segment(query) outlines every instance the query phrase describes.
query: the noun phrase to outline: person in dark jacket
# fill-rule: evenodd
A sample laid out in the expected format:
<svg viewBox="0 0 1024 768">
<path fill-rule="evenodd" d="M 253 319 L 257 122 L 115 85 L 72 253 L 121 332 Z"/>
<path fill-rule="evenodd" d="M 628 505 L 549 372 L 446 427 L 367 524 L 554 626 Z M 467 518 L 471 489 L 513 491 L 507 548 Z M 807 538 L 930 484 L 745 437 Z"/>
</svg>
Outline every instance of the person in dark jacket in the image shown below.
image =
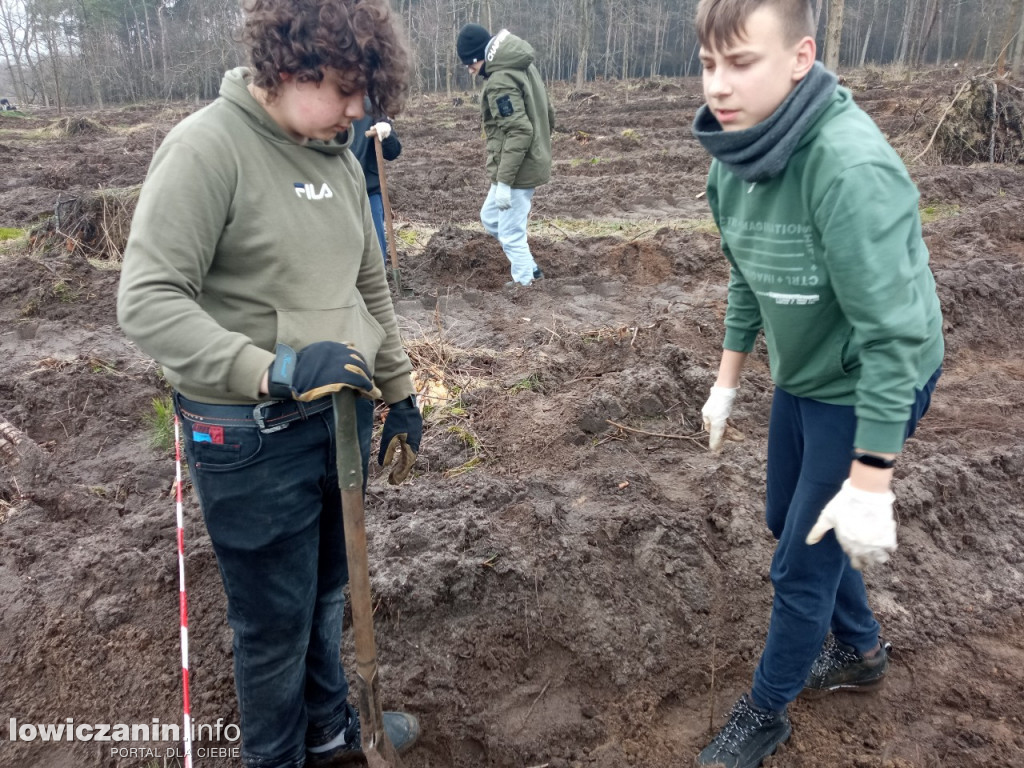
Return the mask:
<svg viewBox="0 0 1024 768">
<path fill-rule="evenodd" d="M 380 177 L 375 147 L 375 136 L 366 136 L 366 131 L 373 130 L 380 139 L 383 158 L 387 161 L 395 160 L 401 154 L 402 146 L 390 120 L 386 118 L 374 122 L 372 108 L 368 100 L 364 105 L 366 117 L 352 123 L 350 129 L 353 135 L 350 149 L 358 160 L 363 170 L 375 229 L 384 261 L 387 262 L 387 244 L 385 230 L 385 216 Z"/>
<path fill-rule="evenodd" d="M 505 30 L 492 37 L 485 28 L 477 24 L 466 24 L 457 37 L 457 53 L 470 72 L 486 79 L 481 99 L 481 110 L 486 142 L 486 166 L 491 184 L 480 214 L 485 231 L 498 239 L 511 264 L 512 281 L 506 287 L 529 284 L 543 276 L 532 255 L 527 240 L 527 223 L 535 188 L 549 181 L 551 169 L 551 137 L 556 118 L 534 60 L 534 50 L 527 42 Z"/>
</svg>

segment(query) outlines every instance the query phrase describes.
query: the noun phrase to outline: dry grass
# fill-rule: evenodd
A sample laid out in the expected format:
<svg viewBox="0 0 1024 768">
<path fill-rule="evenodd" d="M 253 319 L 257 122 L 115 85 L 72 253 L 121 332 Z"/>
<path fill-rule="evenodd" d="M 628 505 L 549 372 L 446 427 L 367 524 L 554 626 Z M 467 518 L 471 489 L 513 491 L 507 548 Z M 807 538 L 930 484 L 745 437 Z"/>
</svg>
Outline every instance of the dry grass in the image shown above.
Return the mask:
<svg viewBox="0 0 1024 768">
<path fill-rule="evenodd" d="M 427 430 L 455 439 L 466 446 L 472 456 L 466 462 L 443 472 L 445 477 L 457 476 L 482 465 L 486 458 L 484 448 L 463 399 L 470 392 L 494 387 L 490 370 L 481 366 L 481 361 L 492 361 L 498 356 L 495 351 L 479 348 L 463 348 L 453 341 L 449 332 L 443 326 L 439 312 L 435 311 L 435 324 L 429 329 L 420 327 L 412 338 L 406 338 L 405 347 L 414 367 L 414 382 Z"/>
<path fill-rule="evenodd" d="M 107 132 L 103 125 L 89 118 L 80 116 L 73 117 L 63 117 L 57 120 L 53 125 L 51 129 L 54 135 L 60 137 L 65 137 L 95 135 Z"/>
</svg>

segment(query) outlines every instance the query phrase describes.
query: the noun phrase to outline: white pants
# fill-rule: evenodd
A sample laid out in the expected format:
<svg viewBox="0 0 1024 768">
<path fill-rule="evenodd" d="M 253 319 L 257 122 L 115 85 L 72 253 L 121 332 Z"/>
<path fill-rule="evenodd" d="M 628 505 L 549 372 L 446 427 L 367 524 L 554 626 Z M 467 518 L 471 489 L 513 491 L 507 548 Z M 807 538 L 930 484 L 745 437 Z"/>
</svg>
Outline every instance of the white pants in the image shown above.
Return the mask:
<svg viewBox="0 0 1024 768">
<path fill-rule="evenodd" d="M 511 265 L 512 280 L 527 286 L 533 281 L 534 270 L 537 266 L 530 251 L 527 240 L 527 222 L 535 189 L 511 189 L 511 207 L 505 210 L 499 210 L 494 202 L 497 185 L 492 184 L 480 212 L 481 222 L 488 233 L 498 239 Z"/>
</svg>

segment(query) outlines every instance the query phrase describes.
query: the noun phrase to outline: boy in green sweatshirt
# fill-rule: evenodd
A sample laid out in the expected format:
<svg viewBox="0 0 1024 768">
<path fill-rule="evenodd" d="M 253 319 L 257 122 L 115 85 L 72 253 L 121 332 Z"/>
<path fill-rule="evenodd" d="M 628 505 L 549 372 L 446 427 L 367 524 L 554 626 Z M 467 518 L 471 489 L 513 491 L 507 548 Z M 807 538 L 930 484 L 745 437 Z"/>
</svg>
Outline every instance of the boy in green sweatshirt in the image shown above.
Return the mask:
<svg viewBox="0 0 1024 768">
<path fill-rule="evenodd" d="M 363 118 L 366 94 L 380 114 L 398 114 L 407 92 L 408 55 L 386 0 L 247 0 L 243 33 L 252 65 L 226 73 L 218 100 L 176 125 L 155 154 L 137 206 L 126 251 L 118 297 L 118 319 L 124 332 L 164 367 L 184 429 L 188 465 L 221 572 L 234 639 L 234 664 L 245 767 L 278 768 L 347 763 L 360 755 L 360 719 L 348 701 L 348 684 L 339 658 L 347 574 L 331 393 L 347 386 L 363 394 L 356 411 L 365 478 L 376 395 L 389 403 L 378 461 L 384 463 L 395 443 L 404 459 L 391 475 L 395 483 L 407 475 L 419 446 L 423 423 L 414 396 L 410 362 L 401 342 L 359 163 L 349 150 L 353 123 Z M 384 714 L 384 726 L 397 749 L 408 749 L 420 732 L 415 716 L 394 712 Z"/>
<path fill-rule="evenodd" d="M 918 194 L 897 154 L 836 78 L 815 61 L 814 18 L 810 0 L 701 0 L 696 14 L 706 103 L 698 112 L 692 131 L 713 157 L 707 186 L 708 198 L 731 267 L 725 337 L 717 380 L 702 411 L 712 450 L 719 451 L 745 359 L 764 329 L 775 390 L 769 429 L 766 507 L 767 524 L 779 542 L 770 568 L 775 594 L 767 640 L 750 691 L 736 704 L 727 723 L 697 759 L 697 765 L 755 768 L 791 735 L 786 706 L 802 691 L 867 690 L 881 683 L 889 660 L 867 597 L 860 569 L 886 560 L 897 546 L 891 483 L 895 458 L 929 404 L 943 360 L 942 320 L 918 212 Z"/>
</svg>

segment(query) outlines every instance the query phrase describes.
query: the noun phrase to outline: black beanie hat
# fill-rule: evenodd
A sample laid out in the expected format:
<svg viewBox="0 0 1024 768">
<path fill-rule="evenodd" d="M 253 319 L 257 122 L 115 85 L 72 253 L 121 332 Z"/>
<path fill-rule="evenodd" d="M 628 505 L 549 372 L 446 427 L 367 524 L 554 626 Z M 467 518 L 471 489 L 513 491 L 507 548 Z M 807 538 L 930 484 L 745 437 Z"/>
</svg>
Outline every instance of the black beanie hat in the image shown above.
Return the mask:
<svg viewBox="0 0 1024 768">
<path fill-rule="evenodd" d="M 463 64 L 467 66 L 484 59 L 487 45 L 492 37 L 486 28 L 478 24 L 469 23 L 463 26 L 458 35 L 456 46 L 458 55 Z"/>
</svg>

